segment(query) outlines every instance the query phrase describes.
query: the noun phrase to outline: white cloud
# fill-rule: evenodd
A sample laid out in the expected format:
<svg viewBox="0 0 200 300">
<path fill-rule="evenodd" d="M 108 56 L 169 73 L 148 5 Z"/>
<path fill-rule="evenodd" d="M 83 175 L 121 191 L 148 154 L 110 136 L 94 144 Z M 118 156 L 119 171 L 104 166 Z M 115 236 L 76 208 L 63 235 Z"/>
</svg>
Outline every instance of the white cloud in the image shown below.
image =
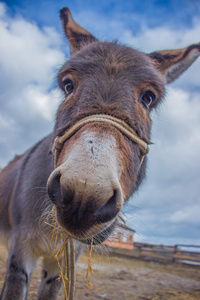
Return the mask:
<svg viewBox="0 0 200 300">
<path fill-rule="evenodd" d="M 52 88 L 56 73 L 58 68 L 65 60 L 65 56 L 62 50 L 62 37 L 54 28 L 46 27 L 41 28 L 36 24 L 28 21 L 19 16 L 12 18 L 6 14 L 6 6 L 0 3 L 0 34 L 1 38 L 0 49 L 0 104 L 1 106 L 0 115 L 1 129 L 0 127 L 1 141 L 1 148 L 4 153 L 1 157 L 0 162 L 1 166 L 6 164 L 6 160 L 11 159 L 10 152 L 13 156 L 13 149 L 18 152 L 23 152 L 29 146 L 39 139 L 52 128 L 56 110 L 61 97 L 57 90 Z M 29 139 L 24 138 L 24 126 L 28 129 L 33 127 L 34 121 L 37 127 L 41 122 L 41 127 L 46 128 L 36 132 L 32 141 L 32 136 L 29 132 Z M 17 131 L 18 139 L 11 139 L 10 146 L 5 144 L 8 132 L 10 136 L 15 136 Z M 17 142 L 24 139 L 24 143 Z M 8 150 L 4 151 L 5 147 Z"/>
<path fill-rule="evenodd" d="M 137 47 L 143 51 L 147 52 L 151 52 L 156 50 L 171 49 L 176 49 L 187 46 L 187 45 L 200 42 L 199 41 L 200 23 L 199 19 L 194 19 L 192 28 L 184 28 L 177 30 L 174 28 L 165 27 L 149 28 L 144 24 L 141 31 L 138 35 L 134 36 L 130 30 L 126 30 L 121 38 L 123 42 L 133 46 Z"/>
<path fill-rule="evenodd" d="M 21 105 L 23 105 L 27 113 L 27 109 L 33 119 L 36 119 L 38 114 L 42 118 L 48 122 L 52 122 L 54 119 L 61 96 L 61 94 L 58 89 L 54 89 L 47 93 L 46 91 L 42 90 L 41 86 L 35 85 L 28 85 L 24 90 L 22 94 Z M 30 116 L 29 116 L 27 121 L 29 120 L 30 122 Z"/>
<path fill-rule="evenodd" d="M 200 20 L 195 18 L 193 21 L 193 24 L 191 28 L 187 28 L 187 27 L 177 30 L 175 28 L 161 27 L 153 28 L 149 28 L 144 24 L 141 31 L 136 36 L 129 30 L 124 30 L 124 34 L 121 37 L 121 41 L 126 44 L 136 48 L 147 53 L 161 50 L 172 49 L 178 49 L 186 47 L 192 44 L 199 43 Z M 200 65 L 200 60 L 197 60 L 191 68 L 177 81 L 176 86 L 182 87 L 195 86 L 199 87 L 200 77 L 200 71 L 199 73 Z"/>
<path fill-rule="evenodd" d="M 154 119 L 153 126 L 152 139 L 156 144 L 156 148 L 159 152 L 162 159 L 168 158 L 168 164 L 183 162 L 190 168 L 190 165 L 195 168 L 195 161 L 198 161 L 200 146 L 199 132 L 200 124 L 200 108 L 199 93 L 197 93 L 179 89 L 171 88 L 169 91 L 165 102 L 159 110 L 153 114 L 152 119 Z M 153 152 L 154 157 L 153 158 L 154 160 L 158 159 L 158 154 Z M 154 146 L 152 146 L 153 150 Z"/>
<path fill-rule="evenodd" d="M 55 66 L 57 66 L 65 60 L 63 54 L 59 49 L 61 46 L 61 42 L 58 35 L 52 28 L 40 29 L 34 24 L 32 24 L 22 19 L 18 19 L 14 20 L 8 19 L 8 22 L 0 22 L 0 31 L 1 39 L 6 42 L 1 43 L 0 49 L 1 67 L 7 76 L 9 74 L 10 79 L 17 83 L 20 75 L 20 83 L 23 84 L 29 83 L 31 80 L 37 83 L 49 86 L 49 82 L 52 82 Z"/>
<path fill-rule="evenodd" d="M 6 9 L 4 4 L 2 3 L 0 3 L 0 17 L 4 16 L 5 14 Z"/>
<path fill-rule="evenodd" d="M 195 226 L 198 225 L 200 226 L 200 219 L 199 215 L 200 209 L 200 202 L 199 204 L 183 207 L 183 208 L 177 211 L 170 216 L 169 220 L 174 223 L 177 223 L 184 222 L 188 224 L 194 224 Z"/>
</svg>

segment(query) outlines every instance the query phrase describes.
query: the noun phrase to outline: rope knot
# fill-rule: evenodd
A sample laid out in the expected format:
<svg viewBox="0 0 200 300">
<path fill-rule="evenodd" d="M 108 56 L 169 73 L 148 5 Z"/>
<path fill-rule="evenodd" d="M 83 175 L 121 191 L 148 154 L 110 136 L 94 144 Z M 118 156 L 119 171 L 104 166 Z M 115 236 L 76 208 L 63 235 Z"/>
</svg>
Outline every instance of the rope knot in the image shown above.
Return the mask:
<svg viewBox="0 0 200 300">
<path fill-rule="evenodd" d="M 62 137 L 56 137 L 53 144 L 52 149 L 52 151 L 54 155 L 54 168 L 56 168 L 56 163 L 58 159 L 58 157 L 62 149 L 63 145 Z"/>
<path fill-rule="evenodd" d="M 62 148 L 63 144 L 63 142 L 61 138 L 62 137 L 56 137 L 53 144 L 52 149 L 53 153 L 57 152 L 58 150 L 60 152 Z"/>
</svg>

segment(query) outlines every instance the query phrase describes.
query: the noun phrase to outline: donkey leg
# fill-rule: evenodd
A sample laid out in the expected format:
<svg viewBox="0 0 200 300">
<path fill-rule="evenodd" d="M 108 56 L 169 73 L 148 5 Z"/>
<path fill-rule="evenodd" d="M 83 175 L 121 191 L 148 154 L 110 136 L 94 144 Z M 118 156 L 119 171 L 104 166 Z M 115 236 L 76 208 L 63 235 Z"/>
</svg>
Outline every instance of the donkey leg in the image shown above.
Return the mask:
<svg viewBox="0 0 200 300">
<path fill-rule="evenodd" d="M 60 289 L 62 282 L 60 278 L 59 280 L 59 274 L 60 272 L 58 266 L 57 261 L 52 258 L 47 258 L 43 260 L 43 262 L 42 279 L 39 290 L 37 300 L 55 300 L 57 296 Z"/>
<path fill-rule="evenodd" d="M 11 244 L 7 264 L 7 272 L 5 280 L 4 285 L 0 299 L 3 300 L 25 300 L 27 293 L 29 281 L 33 270 L 35 266 L 36 259 L 33 258 L 31 254 L 27 249 L 21 239 L 16 237 L 11 239 Z M 26 243 L 28 244 L 28 240 Z"/>
</svg>

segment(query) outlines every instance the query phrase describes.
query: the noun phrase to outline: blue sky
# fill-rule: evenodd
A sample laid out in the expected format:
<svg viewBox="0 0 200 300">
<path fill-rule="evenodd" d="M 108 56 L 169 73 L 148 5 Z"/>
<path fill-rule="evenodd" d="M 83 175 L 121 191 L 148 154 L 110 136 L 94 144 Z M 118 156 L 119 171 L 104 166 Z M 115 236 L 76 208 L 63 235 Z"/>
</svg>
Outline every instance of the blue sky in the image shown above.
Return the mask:
<svg viewBox="0 0 200 300">
<path fill-rule="evenodd" d="M 148 52 L 159 50 L 181 48 L 200 41 L 200 1 L 196 0 L 190 1 L 183 0 L 165 1 L 112 0 L 94 1 L 89 0 L 59 1 L 40 0 L 32 1 L 0 0 L 0 34 L 1 38 L 0 49 L 0 166 L 5 166 L 8 161 L 12 159 L 15 153 L 20 154 L 52 130 L 56 111 L 59 104 L 63 99 L 56 87 L 55 78 L 58 69 L 69 56 L 68 44 L 64 36 L 59 18 L 59 9 L 65 6 L 69 7 L 76 21 L 101 40 L 117 40 L 121 43 Z M 171 244 L 182 243 L 191 243 L 200 244 L 200 198 L 199 194 L 200 178 L 200 165 L 199 161 L 200 145 L 199 131 L 200 127 L 200 59 L 198 59 L 188 71 L 174 83 L 167 88 L 167 95 L 163 104 L 153 115 L 152 140 L 155 144 L 151 148 L 149 158 L 146 182 L 142 186 L 139 192 L 131 198 L 124 212 L 128 225 L 134 228 L 137 233 L 136 240 L 140 241 Z"/>
<path fill-rule="evenodd" d="M 151 26 L 156 26 L 162 24 L 171 24 L 180 26 L 186 23 L 190 25 L 194 15 L 198 15 L 200 9 L 198 0 L 195 0 L 191 2 L 186 0 L 156 1 L 143 0 L 141 5 L 141 1 L 135 0 L 134 1 L 112 0 L 107 1 L 105 0 L 98 1 L 92 0 L 87 0 L 83 1 L 79 0 L 69 1 L 56 1 L 42 0 L 44 1 L 37 0 L 33 1 L 25 0 L 8 0 L 4 1 L 8 6 L 10 11 L 13 15 L 19 14 L 33 21 L 37 21 L 38 24 L 44 25 L 50 25 L 54 24 L 58 29 L 58 24 L 55 22 L 58 10 L 64 6 L 69 6 L 71 10 L 74 14 L 84 11 L 96 11 L 100 14 L 104 15 L 104 17 L 115 18 L 119 16 L 123 21 L 128 13 L 136 13 L 142 17 L 142 22 L 146 21 Z"/>
</svg>

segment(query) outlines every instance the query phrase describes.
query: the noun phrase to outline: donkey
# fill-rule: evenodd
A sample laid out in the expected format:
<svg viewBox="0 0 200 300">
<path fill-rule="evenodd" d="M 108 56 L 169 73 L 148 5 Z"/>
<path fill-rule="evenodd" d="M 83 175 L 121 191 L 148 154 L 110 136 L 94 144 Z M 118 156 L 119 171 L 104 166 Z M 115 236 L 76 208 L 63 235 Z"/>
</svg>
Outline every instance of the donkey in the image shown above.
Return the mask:
<svg viewBox="0 0 200 300">
<path fill-rule="evenodd" d="M 7 273 L 0 300 L 21 300 L 26 298 L 29 283 L 33 269 L 39 256 L 43 256 L 43 265 L 42 278 L 37 299 L 48 300 L 55 299 L 61 284 L 58 279 L 59 273 L 57 263 L 52 256 L 52 250 L 50 228 L 44 220 L 55 204 L 57 223 L 79 243 L 90 243 L 92 239 L 94 244 L 102 243 L 108 236 L 115 226 L 120 212 L 124 204 L 138 188 L 145 176 L 145 172 L 151 125 L 150 113 L 163 99 L 165 92 L 165 85 L 170 83 L 180 76 L 197 58 L 200 54 L 200 43 L 178 50 L 169 50 L 146 54 L 125 46 L 120 45 L 116 42 L 101 42 L 74 21 L 68 8 L 64 8 L 59 12 L 65 34 L 69 42 L 71 58 L 63 66 L 58 74 L 58 84 L 64 94 L 64 100 L 58 108 L 55 124 L 54 131 L 22 155 L 16 157 L 0 172 L 0 224 L 1 240 L 10 247 L 7 264 Z"/>
</svg>

